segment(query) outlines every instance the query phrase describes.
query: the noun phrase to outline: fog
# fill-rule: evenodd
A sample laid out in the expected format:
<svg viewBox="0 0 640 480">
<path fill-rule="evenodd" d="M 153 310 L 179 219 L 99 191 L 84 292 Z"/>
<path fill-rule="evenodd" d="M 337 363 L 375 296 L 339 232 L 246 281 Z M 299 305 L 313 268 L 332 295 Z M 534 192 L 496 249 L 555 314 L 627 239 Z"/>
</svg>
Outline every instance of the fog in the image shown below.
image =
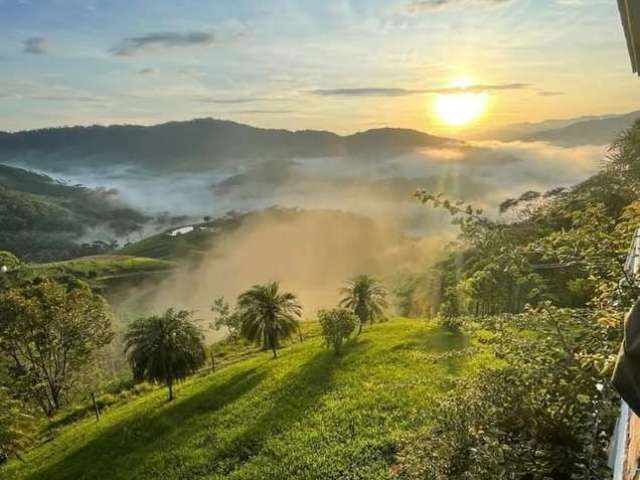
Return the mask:
<svg viewBox="0 0 640 480">
<path fill-rule="evenodd" d="M 172 306 L 194 309 L 208 318 L 210 305 L 216 296 L 223 295 L 232 299 L 253 284 L 275 280 L 300 296 L 307 316 L 313 316 L 317 308 L 335 304 L 339 287 L 351 276 L 365 272 L 386 278 L 403 271 L 420 271 L 441 255 L 445 244 L 456 235 L 447 214 L 420 205 L 412 196 L 417 187 L 443 193 L 451 199 L 467 201 L 495 216 L 500 202 L 529 190 L 543 191 L 558 186 L 567 186 L 585 179 L 600 167 L 606 147 L 591 146 L 564 148 L 541 143 L 474 142 L 457 148 L 432 149 L 375 160 L 345 157 L 301 159 L 274 159 L 197 173 L 156 174 L 130 166 L 100 170 L 77 171 L 65 177 L 67 182 L 115 188 L 121 200 L 150 214 L 162 212 L 199 218 L 206 214 L 216 218 L 228 211 L 254 211 L 275 205 L 310 210 L 286 220 L 270 214 L 253 217 L 236 230 L 220 237 L 197 265 L 183 266 L 166 282 L 137 292 L 144 297 L 145 309 L 150 311 Z M 334 213 L 314 211 L 326 208 Z"/>
<path fill-rule="evenodd" d="M 133 165 L 74 171 L 63 178 L 70 183 L 115 188 L 123 201 L 150 214 L 168 212 L 173 215 L 200 217 L 204 215 L 219 216 L 230 210 L 248 211 L 278 205 L 287 207 L 324 208 L 352 211 L 387 220 L 392 219 L 403 229 L 415 232 L 433 231 L 432 219 L 411 197 L 416 188 L 440 191 L 452 198 L 473 202 L 491 212 L 507 197 L 516 196 L 527 190 L 545 190 L 558 186 L 569 186 L 586 178 L 597 170 L 601 164 L 606 150 L 604 146 L 587 146 L 566 148 L 540 143 L 510 142 L 473 142 L 462 147 L 429 149 L 409 154 L 372 159 L 337 157 L 303 159 L 289 158 L 237 163 L 233 166 L 196 173 L 182 173 L 176 164 L 177 173 L 164 174 L 142 170 Z"/>
<path fill-rule="evenodd" d="M 160 311 L 170 306 L 195 310 L 199 318 L 207 319 L 211 317 L 209 309 L 215 297 L 223 296 L 232 301 L 243 291 L 255 284 L 279 280 L 283 288 L 295 292 L 304 308 L 305 319 L 314 318 L 317 309 L 335 305 L 339 298 L 339 288 L 354 275 L 366 272 L 376 276 L 392 287 L 396 274 L 425 270 L 429 262 L 442 254 L 444 244 L 423 239 L 409 239 L 391 225 L 373 221 L 360 215 L 333 211 L 285 211 L 271 210 L 248 218 L 237 230 L 225 234 L 217 240 L 201 261 L 194 265 L 185 265 L 167 280 L 136 292 L 143 298 L 143 310 Z"/>
</svg>

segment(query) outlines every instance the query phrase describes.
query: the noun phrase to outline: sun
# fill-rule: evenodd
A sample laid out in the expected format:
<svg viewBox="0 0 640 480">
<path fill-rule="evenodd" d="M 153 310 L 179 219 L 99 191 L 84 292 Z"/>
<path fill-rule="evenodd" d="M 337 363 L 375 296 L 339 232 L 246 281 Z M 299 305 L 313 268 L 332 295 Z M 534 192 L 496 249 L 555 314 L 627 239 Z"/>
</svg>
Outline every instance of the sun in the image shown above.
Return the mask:
<svg viewBox="0 0 640 480">
<path fill-rule="evenodd" d="M 464 126 L 474 121 L 485 112 L 488 101 L 488 94 L 466 90 L 473 86 L 472 82 L 466 79 L 458 79 L 453 81 L 449 85 L 452 93 L 441 93 L 436 95 L 434 103 L 435 111 L 443 123 L 453 126 Z"/>
</svg>

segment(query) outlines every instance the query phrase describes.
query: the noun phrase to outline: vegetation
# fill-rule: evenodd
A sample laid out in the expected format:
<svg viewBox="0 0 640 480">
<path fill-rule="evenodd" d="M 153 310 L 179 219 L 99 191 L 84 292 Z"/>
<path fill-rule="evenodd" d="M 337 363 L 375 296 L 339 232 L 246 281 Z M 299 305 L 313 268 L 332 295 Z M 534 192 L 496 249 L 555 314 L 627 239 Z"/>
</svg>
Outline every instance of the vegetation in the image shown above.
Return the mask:
<svg viewBox="0 0 640 480">
<path fill-rule="evenodd" d="M 11 381 L 12 393 L 26 401 L 34 401 L 47 417 L 51 417 L 59 410 L 71 388 L 73 388 L 82 370 L 96 351 L 112 340 L 111 321 L 103 299 L 93 294 L 88 288 L 80 286 L 69 290 L 49 279 L 37 284 L 8 290 L 0 294 L 0 350 L 8 362 L 7 374 Z"/>
<path fill-rule="evenodd" d="M 203 341 L 203 335 L 200 330 L 191 319 L 192 313 L 184 310 L 178 311 L 169 308 L 164 314 L 138 319 L 131 324 L 125 336 L 125 351 L 132 370 L 134 379 L 138 381 L 145 380 L 164 383 L 168 387 L 169 401 L 173 400 L 173 385 L 194 373 L 203 365 L 206 357 Z"/>
<path fill-rule="evenodd" d="M 596 321 L 586 312 L 547 306 L 522 314 L 486 318 L 481 323 L 481 329 L 492 333 L 483 340 L 505 364 L 501 369 L 484 371 L 469 382 L 462 383 L 436 408 L 435 419 L 431 425 L 407 440 L 400 454 L 403 476 L 409 479 L 459 480 L 471 478 L 503 479 L 522 478 L 585 479 L 608 478 L 607 447 L 612 424 L 618 411 L 614 392 L 606 388 L 601 372 L 605 364 L 602 347 L 612 335 L 610 325 Z"/>
<path fill-rule="evenodd" d="M 359 321 L 357 317 L 350 310 L 344 309 L 334 309 L 330 310 L 320 310 L 318 313 L 318 319 L 322 330 L 322 334 L 328 347 L 333 348 L 336 354 L 340 355 L 342 350 L 342 346 L 344 342 L 353 332 Z"/>
<path fill-rule="evenodd" d="M 174 381 L 185 381 L 180 400 L 164 403 L 157 387 L 145 383 L 98 396 L 99 403 L 108 407 L 100 423 L 58 413 L 35 442 L 38 446 L 22 455 L 26 463 L 12 460 L 1 474 L 20 479 L 92 478 L 314 478 L 467 480 L 471 478 L 505 480 L 583 480 L 606 477 L 607 444 L 618 404 L 608 382 L 621 336 L 622 316 L 640 292 L 636 280 L 623 269 L 628 244 L 640 217 L 640 122 L 614 142 L 604 170 L 577 186 L 542 192 L 530 191 L 502 203 L 497 219 L 468 204 L 425 191 L 415 194 L 422 203 L 447 210 L 461 233 L 445 258 L 432 268 L 404 281 L 395 291 L 402 311 L 422 309 L 432 315 L 429 321 L 398 319 L 383 325 L 373 325 L 388 308 L 386 288 L 370 275 L 356 276 L 342 291 L 341 308 L 319 311 L 317 323 L 306 325 L 298 343 L 286 342 L 298 331 L 302 308 L 294 294 L 281 291 L 278 282 L 254 286 L 238 297 L 235 309 L 221 297 L 214 302 L 214 328 L 228 330 L 230 338 L 208 348 L 219 368 L 202 370 L 206 353 L 202 334 L 186 311 L 169 310 L 163 315 L 135 320 L 124 339 L 134 379 L 166 384 L 171 400 Z M 0 391 L 1 406 L 8 412 L 21 407 L 29 395 L 44 405 L 43 412 L 52 416 L 60 407 L 40 370 L 60 370 L 42 361 L 40 349 L 67 343 L 50 334 L 73 326 L 72 340 L 83 339 L 72 353 L 74 375 L 111 334 L 99 309 L 100 299 L 79 283 L 59 284 L 29 278 L 25 285 L 7 285 L 0 297 L 0 347 L 7 355 L 0 357 L 0 381 L 18 380 L 15 390 Z M 29 441 L 27 417 L 0 416 L 0 456 L 19 455 Z M 259 350 L 270 350 L 276 358 L 279 347 L 283 351 L 278 362 L 267 361 Z M 357 324 L 373 326 L 347 343 Z M 93 321 L 91 332 L 103 332 L 96 341 L 88 332 L 85 323 Z M 54 386 L 71 383 L 54 377 Z M 42 357 L 57 361 L 60 352 Z M 323 343 L 341 356 L 322 350 Z"/>
<path fill-rule="evenodd" d="M 346 286 L 340 291 L 344 296 L 340 303 L 341 306 L 351 309 L 359 319 L 359 329 L 358 333 L 361 333 L 363 326 L 367 323 L 372 323 L 376 320 L 382 318 L 384 314 L 383 309 L 387 307 L 386 297 L 387 293 L 384 287 L 374 278 L 368 275 L 358 275 L 348 282 Z"/>
<path fill-rule="evenodd" d="M 639 293 L 635 279 L 624 271 L 624 260 L 640 214 L 638 154 L 640 147 L 640 121 L 613 143 L 605 170 L 571 189 L 555 189 L 545 193 L 527 192 L 519 198 L 506 200 L 501 207 L 503 218 L 494 221 L 472 207 L 423 191 L 416 192 L 420 201 L 449 211 L 460 228 L 460 241 L 448 258 L 435 267 L 435 275 L 440 277 L 439 295 L 432 298 L 441 318 L 460 318 L 470 314 L 492 335 L 490 343 L 497 356 L 506 362 L 505 368 L 484 373 L 441 405 L 434 425 L 408 443 L 403 454 L 403 472 L 408 478 L 587 479 L 606 477 L 606 445 L 617 405 L 608 383 L 621 337 L 622 317 Z"/>
<path fill-rule="evenodd" d="M 242 318 L 237 309 L 232 309 L 229 303 L 225 301 L 224 297 L 220 297 L 215 299 L 211 309 L 215 316 L 213 327 L 218 331 L 224 328 L 227 331 L 228 337 L 231 341 L 237 341 L 240 337 L 242 326 Z"/>
<path fill-rule="evenodd" d="M 241 321 L 241 335 L 248 340 L 262 345 L 263 350 L 270 349 L 273 353 L 273 358 L 277 358 L 277 350 L 282 340 L 286 339 L 298 331 L 298 320 L 302 312 L 302 308 L 295 295 L 289 292 L 281 292 L 277 281 L 263 285 L 256 285 L 238 297 L 238 308 Z"/>
<path fill-rule="evenodd" d="M 22 460 L 21 453 L 28 447 L 32 440 L 33 420 L 31 416 L 25 411 L 24 405 L 20 402 L 12 398 L 4 387 L 0 387 L 0 429 L 0 465 L 4 463 L 11 457 L 15 457 Z"/>
<path fill-rule="evenodd" d="M 18 168 L 0 165 L 0 224 L 3 228 L 0 232 L 0 249 L 9 250 L 21 258 L 33 261 L 47 261 L 100 253 L 113 248 L 112 241 L 80 244 L 79 240 L 92 228 L 100 228 L 113 238 L 130 234 L 139 230 L 148 220 L 144 215 L 118 201 L 114 191 L 66 185 L 47 176 Z"/>
<path fill-rule="evenodd" d="M 54 439 L 27 453 L 24 462 L 13 462 L 0 472 L 0 478 L 16 480 L 56 480 L 72 478 L 146 479 L 169 478 L 250 479 L 272 480 L 291 479 L 320 480 L 344 478 L 371 480 L 392 478 L 401 439 L 429 421 L 436 399 L 446 396 L 456 379 L 472 377 L 476 372 L 495 364 L 495 359 L 479 345 L 480 334 L 451 334 L 424 320 L 396 319 L 369 329 L 348 345 L 340 357 L 325 349 L 321 336 L 294 343 L 282 350 L 278 360 L 274 362 L 258 351 L 213 373 L 207 369 L 183 383 L 177 400 L 167 403 L 164 392 L 156 390 L 105 410 L 100 423 L 89 418 L 61 430 Z M 229 350 L 245 347 L 229 344 Z"/>
</svg>

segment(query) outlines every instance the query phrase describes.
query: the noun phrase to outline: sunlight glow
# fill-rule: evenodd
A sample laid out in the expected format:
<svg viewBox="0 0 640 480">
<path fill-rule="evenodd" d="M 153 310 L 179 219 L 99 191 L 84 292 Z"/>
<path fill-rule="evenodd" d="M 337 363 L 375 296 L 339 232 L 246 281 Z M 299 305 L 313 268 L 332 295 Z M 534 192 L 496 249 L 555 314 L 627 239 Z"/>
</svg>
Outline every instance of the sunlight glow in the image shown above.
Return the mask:
<svg viewBox="0 0 640 480">
<path fill-rule="evenodd" d="M 442 93 L 436 95 L 434 104 L 435 110 L 439 118 L 445 123 L 452 126 L 462 126 L 470 123 L 479 117 L 485 112 L 488 100 L 488 94 L 468 91 L 462 91 L 458 93 Z M 458 88 L 462 89 L 471 87 L 473 84 L 469 79 L 456 79 L 450 83 L 450 88 Z"/>
</svg>

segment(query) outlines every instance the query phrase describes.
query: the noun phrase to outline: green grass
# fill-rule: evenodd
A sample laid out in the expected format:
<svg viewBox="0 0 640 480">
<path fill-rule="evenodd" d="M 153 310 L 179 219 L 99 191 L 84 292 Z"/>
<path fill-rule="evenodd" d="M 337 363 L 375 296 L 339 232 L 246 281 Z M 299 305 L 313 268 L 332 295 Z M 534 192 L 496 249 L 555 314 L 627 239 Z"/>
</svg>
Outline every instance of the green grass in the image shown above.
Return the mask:
<svg viewBox="0 0 640 480">
<path fill-rule="evenodd" d="M 139 257 L 124 255 L 94 255 L 96 256 L 85 257 L 64 261 L 35 264 L 29 266 L 37 272 L 51 274 L 69 273 L 81 277 L 106 277 L 131 273 L 140 272 L 161 271 L 173 268 L 173 263 L 152 258 Z"/>
<path fill-rule="evenodd" d="M 71 260 L 36 264 L 29 264 L 29 269 L 33 275 L 41 275 L 54 278 L 63 275 L 72 275 L 85 281 L 97 289 L 108 289 L 117 286 L 140 282 L 147 279 L 159 278 L 171 272 L 176 265 L 171 262 L 157 259 L 124 255 L 94 255 L 96 256 L 83 257 Z"/>
<path fill-rule="evenodd" d="M 0 474 L 2 479 L 111 479 L 288 479 L 389 479 L 399 443 L 405 434 L 428 425 L 434 401 L 452 388 L 453 380 L 495 364 L 495 360 L 478 346 L 475 338 L 443 331 L 432 323 L 419 320 L 396 319 L 370 328 L 350 343 L 340 358 L 325 349 L 318 335 L 308 335 L 306 341 L 281 349 L 279 359 L 272 360 L 269 353 L 245 350 L 246 355 L 212 373 L 204 371 L 178 387 L 176 400 L 168 403 L 164 389 L 158 389 L 123 404 L 106 409 L 100 422 L 87 418 L 59 431 L 55 439 L 29 452 L 24 464 L 13 460 Z"/>
</svg>

